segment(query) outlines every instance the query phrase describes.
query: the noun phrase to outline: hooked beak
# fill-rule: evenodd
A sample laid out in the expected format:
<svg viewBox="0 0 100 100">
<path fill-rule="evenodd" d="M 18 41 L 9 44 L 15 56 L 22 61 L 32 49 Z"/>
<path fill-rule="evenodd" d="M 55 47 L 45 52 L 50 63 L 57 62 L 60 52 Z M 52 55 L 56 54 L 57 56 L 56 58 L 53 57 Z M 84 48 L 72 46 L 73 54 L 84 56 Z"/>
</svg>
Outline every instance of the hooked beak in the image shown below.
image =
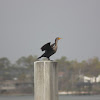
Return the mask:
<svg viewBox="0 0 100 100">
<path fill-rule="evenodd" d="M 63 38 L 58 38 L 59 40 Z"/>
</svg>

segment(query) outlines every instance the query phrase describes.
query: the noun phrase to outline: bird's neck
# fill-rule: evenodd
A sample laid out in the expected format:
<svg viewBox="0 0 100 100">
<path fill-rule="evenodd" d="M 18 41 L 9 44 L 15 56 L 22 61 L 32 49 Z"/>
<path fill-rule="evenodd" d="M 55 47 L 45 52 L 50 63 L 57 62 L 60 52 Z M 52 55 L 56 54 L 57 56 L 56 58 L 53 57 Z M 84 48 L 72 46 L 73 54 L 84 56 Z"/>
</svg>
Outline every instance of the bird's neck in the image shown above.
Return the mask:
<svg viewBox="0 0 100 100">
<path fill-rule="evenodd" d="M 57 46 L 58 40 L 55 40 L 55 46 Z"/>
</svg>

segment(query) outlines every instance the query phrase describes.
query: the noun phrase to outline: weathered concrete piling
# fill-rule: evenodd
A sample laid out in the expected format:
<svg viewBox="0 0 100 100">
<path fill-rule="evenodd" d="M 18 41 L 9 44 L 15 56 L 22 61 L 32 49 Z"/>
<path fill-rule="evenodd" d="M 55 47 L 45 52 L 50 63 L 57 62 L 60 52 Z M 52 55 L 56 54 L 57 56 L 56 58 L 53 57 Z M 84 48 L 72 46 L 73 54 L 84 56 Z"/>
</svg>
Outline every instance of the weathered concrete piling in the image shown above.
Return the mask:
<svg viewBox="0 0 100 100">
<path fill-rule="evenodd" d="M 57 68 L 58 70 L 57 66 L 57 62 L 51 61 L 38 61 L 34 62 L 34 100 L 58 100 L 58 78 L 57 73 L 58 72 Z"/>
</svg>

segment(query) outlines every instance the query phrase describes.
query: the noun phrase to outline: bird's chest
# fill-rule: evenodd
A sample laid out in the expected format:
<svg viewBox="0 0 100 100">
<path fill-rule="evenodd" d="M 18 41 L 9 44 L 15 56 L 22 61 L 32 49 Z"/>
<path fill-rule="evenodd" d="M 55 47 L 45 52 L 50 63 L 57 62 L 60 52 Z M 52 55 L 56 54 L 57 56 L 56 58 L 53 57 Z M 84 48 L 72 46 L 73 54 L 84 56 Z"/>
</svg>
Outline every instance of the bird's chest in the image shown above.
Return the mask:
<svg viewBox="0 0 100 100">
<path fill-rule="evenodd" d="M 57 50 L 57 46 L 54 46 L 53 49 L 54 52 L 58 51 Z"/>
</svg>

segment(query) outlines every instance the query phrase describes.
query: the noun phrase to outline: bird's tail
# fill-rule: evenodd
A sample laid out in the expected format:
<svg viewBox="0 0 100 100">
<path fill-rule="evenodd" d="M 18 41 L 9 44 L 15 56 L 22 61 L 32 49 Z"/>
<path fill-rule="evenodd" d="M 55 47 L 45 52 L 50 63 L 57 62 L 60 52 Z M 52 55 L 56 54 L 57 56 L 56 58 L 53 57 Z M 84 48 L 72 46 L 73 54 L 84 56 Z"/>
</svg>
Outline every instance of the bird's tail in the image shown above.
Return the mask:
<svg viewBox="0 0 100 100">
<path fill-rule="evenodd" d="M 41 56 L 36 59 L 39 59 L 43 56 Z"/>
</svg>

